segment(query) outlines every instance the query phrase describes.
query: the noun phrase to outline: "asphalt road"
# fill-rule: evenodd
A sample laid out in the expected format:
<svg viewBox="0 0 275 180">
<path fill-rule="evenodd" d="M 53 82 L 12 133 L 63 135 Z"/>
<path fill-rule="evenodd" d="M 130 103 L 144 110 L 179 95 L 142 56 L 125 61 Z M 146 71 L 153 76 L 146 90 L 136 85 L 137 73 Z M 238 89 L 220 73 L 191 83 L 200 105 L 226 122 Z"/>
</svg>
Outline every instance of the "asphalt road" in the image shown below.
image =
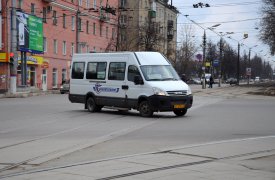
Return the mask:
<svg viewBox="0 0 275 180">
<path fill-rule="evenodd" d="M 275 125 L 274 116 L 275 98 L 271 97 L 248 95 L 242 90 L 231 87 L 229 88 L 206 90 L 201 90 L 195 88 L 194 101 L 194 105 L 185 117 L 175 117 L 173 113 L 155 113 L 154 117 L 150 118 L 143 118 L 135 111 L 131 111 L 124 113 L 105 109 L 101 112 L 92 114 L 83 109 L 83 105 L 79 104 L 71 104 L 68 100 L 66 95 L 55 94 L 23 98 L 8 98 L 0 99 L 0 174 L 7 174 L 13 172 L 18 172 L 36 168 L 42 168 L 65 165 L 87 161 L 97 160 L 142 153 L 158 151 L 184 146 L 219 141 L 254 137 L 275 136 Z"/>
</svg>

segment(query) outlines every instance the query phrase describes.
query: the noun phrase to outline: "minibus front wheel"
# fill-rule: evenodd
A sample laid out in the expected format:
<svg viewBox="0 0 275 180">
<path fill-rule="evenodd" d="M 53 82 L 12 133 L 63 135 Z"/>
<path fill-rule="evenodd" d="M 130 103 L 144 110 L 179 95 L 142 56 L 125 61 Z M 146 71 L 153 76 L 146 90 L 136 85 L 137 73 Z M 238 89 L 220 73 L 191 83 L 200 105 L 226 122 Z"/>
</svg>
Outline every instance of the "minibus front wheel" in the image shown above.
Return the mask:
<svg viewBox="0 0 275 180">
<path fill-rule="evenodd" d="M 145 101 L 140 102 L 139 107 L 139 111 L 141 116 L 144 117 L 151 117 L 153 115 L 153 111 L 148 101 L 147 100 L 143 100 Z"/>
<path fill-rule="evenodd" d="M 175 115 L 179 116 L 183 116 L 187 113 L 187 109 L 182 109 L 178 110 L 175 110 L 173 111 Z"/>
</svg>

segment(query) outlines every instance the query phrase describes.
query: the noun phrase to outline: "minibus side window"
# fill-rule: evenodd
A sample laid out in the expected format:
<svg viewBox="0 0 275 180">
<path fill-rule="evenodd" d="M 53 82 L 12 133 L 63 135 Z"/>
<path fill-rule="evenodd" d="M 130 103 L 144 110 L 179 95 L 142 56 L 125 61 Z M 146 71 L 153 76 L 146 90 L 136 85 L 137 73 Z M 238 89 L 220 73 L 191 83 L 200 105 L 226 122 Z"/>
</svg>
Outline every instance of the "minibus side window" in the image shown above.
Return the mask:
<svg viewBox="0 0 275 180">
<path fill-rule="evenodd" d="M 106 76 L 106 67 L 107 63 L 105 62 L 89 62 L 87 68 L 86 75 L 86 79 L 95 79 L 104 80 Z"/>
<path fill-rule="evenodd" d="M 72 72 L 72 77 L 70 78 L 75 79 L 83 79 L 84 77 L 84 71 L 85 63 L 83 62 L 75 62 L 73 63 Z"/>
<path fill-rule="evenodd" d="M 125 76 L 125 71 L 126 63 L 124 62 L 112 62 L 112 64 L 111 62 L 109 66 L 108 79 L 111 80 L 124 80 Z"/>
<path fill-rule="evenodd" d="M 135 76 L 141 76 L 139 71 L 137 67 L 133 65 L 130 65 L 128 68 L 128 76 L 127 74 L 128 78 L 128 82 L 129 81 L 135 82 L 134 81 Z"/>
</svg>

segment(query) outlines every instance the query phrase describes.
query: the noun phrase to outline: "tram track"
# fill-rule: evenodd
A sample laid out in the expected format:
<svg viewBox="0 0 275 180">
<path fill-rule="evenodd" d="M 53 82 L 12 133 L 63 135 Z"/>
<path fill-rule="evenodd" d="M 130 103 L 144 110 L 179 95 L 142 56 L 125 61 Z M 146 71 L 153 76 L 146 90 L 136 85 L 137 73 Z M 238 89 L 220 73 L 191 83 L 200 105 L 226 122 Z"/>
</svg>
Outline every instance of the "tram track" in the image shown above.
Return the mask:
<svg viewBox="0 0 275 180">
<path fill-rule="evenodd" d="M 9 170 L 13 169 L 22 165 L 24 165 L 30 162 L 38 161 L 45 158 L 50 157 L 52 157 L 47 160 L 43 160 L 46 161 L 60 157 L 88 147 L 89 147 L 108 141 L 132 132 L 150 125 L 156 122 L 156 120 L 155 120 L 133 127 L 127 127 L 117 130 L 113 131 L 108 134 L 94 138 L 88 141 L 81 142 L 76 144 L 74 144 L 68 147 L 59 149 L 55 151 L 53 151 L 34 157 L 15 163 L 9 163 L 10 165 L 0 169 L 0 173 Z M 96 122 L 96 125 L 94 121 L 82 124 L 81 126 L 75 127 L 51 134 L 37 138 L 29 139 L 29 140 L 18 143 L 3 147 L 0 148 L 0 152 L 1 154 L 1 150 L 6 149 L 20 145 L 34 142 L 38 142 L 45 139 L 54 137 L 63 134 L 69 133 L 75 131 L 77 131 L 92 124 L 93 128 L 96 128 L 96 126 L 104 126 L 104 124 L 111 122 L 109 121 L 121 120 L 124 116 L 124 118 L 128 116 L 124 115 L 122 116 L 120 115 L 116 117 L 112 117 L 103 121 L 101 120 Z"/>
<path fill-rule="evenodd" d="M 221 161 L 232 160 L 238 158 L 243 158 L 258 155 L 264 154 L 268 153 L 275 154 L 275 148 L 249 152 L 226 156 L 217 158 L 204 156 L 199 156 L 191 154 L 172 152 L 180 149 L 186 149 L 209 145 L 211 144 L 213 145 L 223 143 L 227 141 L 222 141 L 218 142 L 213 142 L 201 144 L 193 145 L 186 146 L 181 148 L 177 148 L 158 151 L 136 154 L 129 155 L 104 159 L 89 161 L 66 165 L 39 169 L 15 173 L 12 173 L 0 176 L 0 180 L 1 179 L 20 176 L 24 175 L 28 175 L 38 173 L 53 171 L 75 167 L 77 167 L 94 164 L 101 163 L 109 161 L 120 160 L 148 155 L 168 154 L 172 155 L 179 156 L 179 155 L 193 157 L 195 156 L 204 159 L 192 162 L 173 164 L 174 165 L 161 166 L 152 168 L 148 168 L 144 170 L 134 171 L 125 173 L 117 174 L 116 175 L 97 178 L 97 180 L 107 180 L 123 178 L 128 177 L 150 173 L 162 171 L 179 168 L 204 164 Z M 249 139 L 231 140 L 226 142 L 239 142 L 249 140 L 253 140 L 256 138 L 247 138 Z M 261 139 L 265 137 L 257 137 Z M 269 138 L 275 136 L 270 136 Z"/>
</svg>

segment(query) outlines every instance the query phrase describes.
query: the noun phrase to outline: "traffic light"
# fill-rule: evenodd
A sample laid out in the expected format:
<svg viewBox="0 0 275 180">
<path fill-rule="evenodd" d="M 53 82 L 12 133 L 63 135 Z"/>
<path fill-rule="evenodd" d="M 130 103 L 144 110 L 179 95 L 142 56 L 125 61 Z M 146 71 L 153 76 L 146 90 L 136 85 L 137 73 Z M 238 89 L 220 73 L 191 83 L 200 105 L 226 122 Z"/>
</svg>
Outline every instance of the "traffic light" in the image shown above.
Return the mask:
<svg viewBox="0 0 275 180">
<path fill-rule="evenodd" d="M 10 53 L 10 59 L 9 63 L 12 65 L 14 65 L 14 53 Z"/>
</svg>

